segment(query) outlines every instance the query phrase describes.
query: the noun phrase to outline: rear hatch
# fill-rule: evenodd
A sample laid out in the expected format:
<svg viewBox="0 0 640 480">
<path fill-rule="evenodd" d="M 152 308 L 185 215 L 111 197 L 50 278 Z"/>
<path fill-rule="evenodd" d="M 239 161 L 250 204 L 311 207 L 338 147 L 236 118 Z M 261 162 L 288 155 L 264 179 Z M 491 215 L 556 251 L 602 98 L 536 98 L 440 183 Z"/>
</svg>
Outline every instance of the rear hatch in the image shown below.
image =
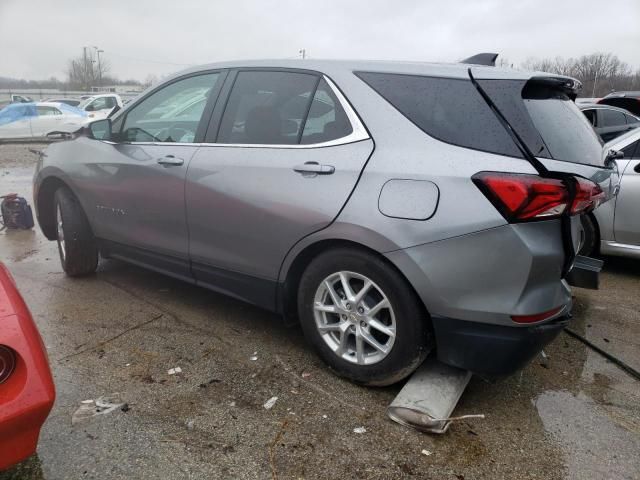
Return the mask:
<svg viewBox="0 0 640 480">
<path fill-rule="evenodd" d="M 614 162 L 609 162 L 601 140 L 574 102 L 580 83 L 570 78 L 544 74 L 530 76 L 521 72 L 516 74 L 522 78 L 505 79 L 503 73 L 490 68 L 473 67 L 468 70 L 478 89 L 499 116 L 503 118 L 506 128 L 511 130 L 515 140 L 525 150 L 524 155 L 543 176 L 560 177 L 571 175 L 585 178 L 597 184 L 604 194 L 602 200 L 607 201 L 617 194 L 619 187 L 619 175 Z M 563 220 L 563 234 L 567 249 L 568 270 L 574 259 L 582 238 L 581 218 L 567 216 Z"/>
</svg>

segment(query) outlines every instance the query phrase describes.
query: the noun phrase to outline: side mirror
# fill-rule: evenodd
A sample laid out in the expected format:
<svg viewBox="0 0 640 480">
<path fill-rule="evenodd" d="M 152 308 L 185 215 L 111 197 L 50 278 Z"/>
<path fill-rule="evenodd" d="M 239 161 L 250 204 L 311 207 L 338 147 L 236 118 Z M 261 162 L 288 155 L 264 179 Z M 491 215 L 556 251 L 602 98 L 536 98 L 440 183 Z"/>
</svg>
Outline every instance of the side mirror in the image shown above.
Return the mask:
<svg viewBox="0 0 640 480">
<path fill-rule="evenodd" d="M 112 136 L 111 123 L 111 119 L 107 118 L 92 122 L 87 126 L 89 138 L 100 140 L 110 140 Z"/>
</svg>

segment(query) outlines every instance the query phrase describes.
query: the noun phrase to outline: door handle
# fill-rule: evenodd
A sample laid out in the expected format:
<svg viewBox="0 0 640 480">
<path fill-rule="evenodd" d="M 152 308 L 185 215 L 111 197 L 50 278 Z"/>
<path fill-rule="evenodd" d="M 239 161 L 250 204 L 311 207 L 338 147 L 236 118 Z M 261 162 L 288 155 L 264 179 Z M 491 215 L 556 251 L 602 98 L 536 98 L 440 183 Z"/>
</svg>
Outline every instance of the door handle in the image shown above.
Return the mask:
<svg viewBox="0 0 640 480">
<path fill-rule="evenodd" d="M 167 155 L 165 156 L 157 159 L 157 163 L 164 166 L 179 166 L 184 164 L 184 159 L 175 157 L 176 156 L 171 155 Z"/>
<path fill-rule="evenodd" d="M 332 174 L 335 172 L 335 167 L 331 165 L 318 164 L 318 162 L 305 162 L 304 164 L 295 166 L 293 169 L 296 172 L 304 174 L 319 174 L 323 175 Z"/>
</svg>

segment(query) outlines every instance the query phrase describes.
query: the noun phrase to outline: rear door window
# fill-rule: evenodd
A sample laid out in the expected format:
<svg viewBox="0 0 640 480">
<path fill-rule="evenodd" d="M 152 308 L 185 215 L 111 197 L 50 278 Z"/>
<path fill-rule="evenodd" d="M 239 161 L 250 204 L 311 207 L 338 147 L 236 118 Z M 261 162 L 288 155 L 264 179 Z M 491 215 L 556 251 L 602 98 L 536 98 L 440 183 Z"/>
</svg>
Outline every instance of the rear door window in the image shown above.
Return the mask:
<svg viewBox="0 0 640 480">
<path fill-rule="evenodd" d="M 626 121 L 624 113 L 615 110 L 605 109 L 601 109 L 601 125 L 599 126 L 606 127 L 611 127 L 625 125 Z"/>
<path fill-rule="evenodd" d="M 301 142 L 303 144 L 311 144 L 327 142 L 348 136 L 354 131 L 346 113 L 331 88 L 326 81 L 322 79 L 315 93 L 305 124 Z"/>
<path fill-rule="evenodd" d="M 412 75 L 368 72 L 359 72 L 355 74 L 372 88 L 420 129 L 431 136 L 445 142 L 462 147 L 521 158 L 522 154 L 516 145 L 470 80 Z"/>
<path fill-rule="evenodd" d="M 299 144 L 306 117 L 320 77 L 311 74 L 277 71 L 240 71 L 237 76 L 227 102 L 218 133 L 217 142 L 227 144 L 265 144 L 276 145 Z"/>
</svg>

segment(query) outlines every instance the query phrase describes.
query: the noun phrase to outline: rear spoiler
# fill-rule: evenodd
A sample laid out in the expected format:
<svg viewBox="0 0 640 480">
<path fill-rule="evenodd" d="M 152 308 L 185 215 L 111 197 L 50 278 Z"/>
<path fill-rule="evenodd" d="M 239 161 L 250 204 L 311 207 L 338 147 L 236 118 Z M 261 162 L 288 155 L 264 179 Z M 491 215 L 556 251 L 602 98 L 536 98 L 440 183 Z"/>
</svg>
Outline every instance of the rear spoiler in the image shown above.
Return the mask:
<svg viewBox="0 0 640 480">
<path fill-rule="evenodd" d="M 529 87 L 534 87 L 538 86 L 546 87 L 564 92 L 566 94 L 574 101 L 578 94 L 582 88 L 582 83 L 576 79 L 570 77 L 552 76 L 547 77 L 543 76 L 535 76 L 528 80 L 525 86 L 525 90 Z M 526 95 L 523 90 L 523 96 L 527 96 Z"/>
</svg>

